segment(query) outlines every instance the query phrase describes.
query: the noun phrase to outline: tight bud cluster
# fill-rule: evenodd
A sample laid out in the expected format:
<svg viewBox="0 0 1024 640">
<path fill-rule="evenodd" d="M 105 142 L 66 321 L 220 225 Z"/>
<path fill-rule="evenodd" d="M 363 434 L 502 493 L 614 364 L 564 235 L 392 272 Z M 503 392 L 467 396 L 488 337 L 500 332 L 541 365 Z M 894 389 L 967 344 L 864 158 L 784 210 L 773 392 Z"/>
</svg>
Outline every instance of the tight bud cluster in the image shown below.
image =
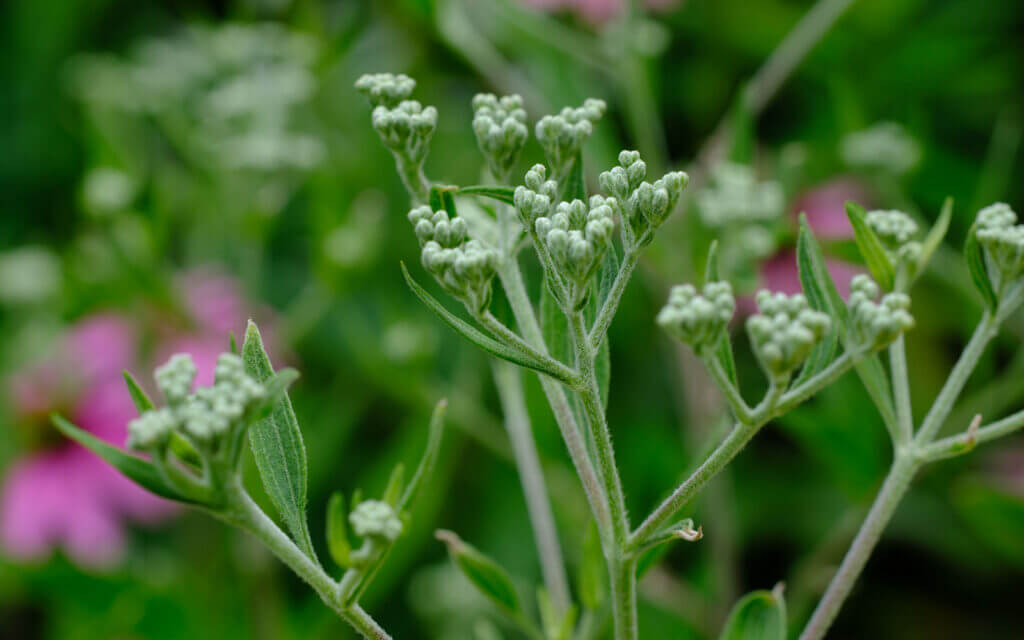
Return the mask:
<svg viewBox="0 0 1024 640">
<path fill-rule="evenodd" d="M 472 103 L 474 114 L 472 125 L 480 149 L 484 156 L 492 175 L 502 181 L 512 171 L 528 138 L 528 130 L 526 126 L 526 113 L 522 106 L 522 98 L 516 94 L 499 98 L 492 94 L 478 94 L 473 99 Z"/>
<path fill-rule="evenodd" d="M 1018 225 L 1016 213 L 1006 203 L 997 203 L 980 210 L 976 219 L 977 229 L 976 233 L 978 241 L 985 249 L 1004 281 L 1014 280 L 1024 273 L 1024 225 Z"/>
<path fill-rule="evenodd" d="M 498 256 L 495 251 L 476 241 L 468 238 L 467 226 L 461 217 L 450 219 L 446 211 L 433 212 L 428 205 L 412 209 L 408 215 L 422 248 L 421 259 L 424 268 L 431 273 L 447 292 L 461 301 L 473 312 L 481 312 L 489 305 L 491 297 L 491 283 L 497 267 Z"/>
<path fill-rule="evenodd" d="M 534 222 L 538 237 L 550 255 L 559 274 L 568 282 L 574 284 L 579 297 L 585 296 L 586 284 L 595 273 L 611 243 L 615 225 L 613 210 L 601 197 L 592 199 L 590 208 L 581 200 L 560 203 L 551 217 L 540 217 Z"/>
<path fill-rule="evenodd" d="M 653 239 L 653 231 L 661 225 L 676 206 L 688 182 L 688 176 L 683 172 L 671 172 L 652 183 L 646 181 L 646 166 L 636 151 L 622 151 L 618 156 L 619 165 L 599 175 L 599 183 L 603 191 L 610 196 L 610 204 L 623 218 L 623 243 L 628 248 L 645 245 Z"/>
<path fill-rule="evenodd" d="M 389 108 L 393 108 L 403 101 L 409 98 L 416 86 L 415 80 L 403 74 L 379 73 L 381 74 L 367 74 L 360 77 L 355 84 L 355 88 L 366 97 L 374 107 L 381 106 Z"/>
<path fill-rule="evenodd" d="M 889 251 L 897 252 L 912 241 L 918 232 L 919 228 L 916 222 L 906 213 L 896 210 L 875 210 L 867 213 L 866 222 Z"/>
<path fill-rule="evenodd" d="M 878 286 L 868 275 L 860 274 L 851 279 L 851 294 L 847 305 L 850 312 L 850 322 L 851 332 L 857 344 L 861 348 L 871 351 L 883 348 L 892 342 L 901 334 L 914 326 L 914 320 L 909 311 L 910 299 L 906 294 L 898 292 L 886 294 L 879 303 L 875 302 L 881 292 Z"/>
<path fill-rule="evenodd" d="M 565 107 L 558 114 L 544 116 L 536 125 L 535 134 L 545 153 L 548 164 L 556 175 L 562 175 L 568 168 L 585 143 L 592 136 L 594 124 L 603 116 L 606 106 L 603 100 L 589 98 L 578 108 Z"/>
<path fill-rule="evenodd" d="M 841 151 L 842 158 L 849 166 L 868 171 L 882 171 L 896 175 L 901 175 L 916 165 L 920 157 L 920 147 L 900 124 L 889 122 L 883 122 L 864 130 L 849 134 L 842 140 Z"/>
<path fill-rule="evenodd" d="M 772 379 L 785 378 L 801 365 L 831 326 L 831 319 L 827 314 L 809 308 L 806 298 L 800 294 L 788 296 L 782 293 L 773 293 L 761 289 L 756 298 L 760 313 L 751 316 L 747 321 L 747 328 L 755 354 L 766 372 Z"/>
<path fill-rule="evenodd" d="M 386 146 L 396 153 L 401 155 L 416 164 L 421 163 L 427 154 L 429 142 L 437 126 L 438 112 L 433 106 L 424 107 L 416 100 L 405 100 L 392 108 L 383 105 L 375 107 L 372 114 L 372 124 Z"/>
<path fill-rule="evenodd" d="M 707 282 L 700 294 L 693 285 L 688 284 L 673 286 L 667 304 L 658 314 L 657 323 L 669 334 L 692 347 L 696 352 L 700 353 L 717 345 L 727 328 L 728 324 L 734 313 L 736 304 L 730 283 L 724 282 Z"/>
<path fill-rule="evenodd" d="M 721 228 L 731 226 L 745 226 L 751 223 L 775 222 L 784 212 L 785 199 L 782 187 L 778 182 L 772 181 L 759 182 L 752 168 L 744 165 L 725 163 L 713 168 L 710 184 L 697 195 L 697 203 L 701 217 L 705 224 L 713 228 Z"/>
<path fill-rule="evenodd" d="M 348 516 L 353 532 L 360 537 L 375 539 L 388 542 L 394 542 L 400 535 L 404 525 L 392 506 L 386 502 L 377 500 L 367 500 L 359 503 Z"/>
<path fill-rule="evenodd" d="M 514 192 L 514 204 L 521 220 L 526 227 L 532 227 L 539 217 L 550 216 L 552 208 L 558 197 L 558 183 L 554 180 L 547 180 L 547 171 L 544 165 L 536 164 L 526 174 L 524 180 L 524 186 L 518 186 Z"/>
<path fill-rule="evenodd" d="M 129 447 L 140 450 L 152 451 L 165 445 L 174 431 L 181 431 L 195 442 L 209 444 L 244 425 L 246 415 L 266 397 L 265 387 L 246 374 L 241 358 L 232 354 L 222 354 L 218 359 L 215 372 L 215 381 L 212 386 L 199 388 L 195 393 L 188 393 L 194 380 L 196 369 L 190 355 L 177 354 L 156 372 L 157 384 L 170 403 L 168 407 L 148 411 L 129 423 Z"/>
</svg>

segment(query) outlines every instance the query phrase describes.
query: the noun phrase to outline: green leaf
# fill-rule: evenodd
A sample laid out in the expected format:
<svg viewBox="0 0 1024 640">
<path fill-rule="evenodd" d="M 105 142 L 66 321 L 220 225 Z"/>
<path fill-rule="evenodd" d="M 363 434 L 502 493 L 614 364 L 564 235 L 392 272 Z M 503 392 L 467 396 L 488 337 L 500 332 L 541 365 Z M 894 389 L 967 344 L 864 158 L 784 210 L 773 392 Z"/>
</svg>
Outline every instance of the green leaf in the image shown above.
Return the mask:
<svg viewBox="0 0 1024 640">
<path fill-rule="evenodd" d="M 755 136 L 754 117 L 748 104 L 746 87 L 739 94 L 731 110 L 729 117 L 730 121 L 728 159 L 732 163 L 747 164 L 752 164 L 755 142 Z"/>
<path fill-rule="evenodd" d="M 706 262 L 704 274 L 704 283 L 715 282 L 721 280 L 718 253 L 718 239 L 711 241 L 708 252 Z"/>
<path fill-rule="evenodd" d="M 606 597 L 608 587 L 605 561 L 602 550 L 598 531 L 595 524 L 591 521 L 584 534 L 582 542 L 582 555 L 577 574 L 577 584 L 580 600 L 585 609 L 595 611 L 600 609 Z"/>
<path fill-rule="evenodd" d="M 786 640 L 786 608 L 780 585 L 771 591 L 763 590 L 750 593 L 739 600 L 730 613 L 719 640 Z"/>
<path fill-rule="evenodd" d="M 396 507 L 403 492 L 403 488 L 405 468 L 403 464 L 399 463 L 394 468 L 390 476 L 383 495 L 382 500 L 387 503 Z"/>
<path fill-rule="evenodd" d="M 230 353 L 235 355 L 239 355 L 239 353 L 236 336 L 234 331 L 229 331 L 229 347 Z"/>
<path fill-rule="evenodd" d="M 493 199 L 510 205 L 514 205 L 514 189 L 510 187 L 479 185 L 462 187 L 457 190 L 460 195 L 474 195 Z"/>
<path fill-rule="evenodd" d="M 435 407 L 428 429 L 428 439 L 417 468 L 397 506 L 397 511 L 402 512 L 409 508 L 425 478 L 432 472 L 440 451 L 447 408 L 447 399 L 441 399 Z"/>
<path fill-rule="evenodd" d="M 797 261 L 798 273 L 804 294 L 811 308 L 832 315 L 832 307 L 828 295 L 816 277 L 810 244 L 815 241 L 809 229 L 801 226 L 797 244 Z M 833 326 L 825 337 L 812 351 L 793 384 L 797 386 L 822 370 L 833 360 L 839 343 L 840 323 L 833 321 Z"/>
<path fill-rule="evenodd" d="M 587 198 L 584 172 L 582 152 L 579 152 L 575 157 L 564 187 L 563 200 L 570 202 L 577 199 L 586 202 Z"/>
<path fill-rule="evenodd" d="M 892 290 L 894 283 L 894 268 L 888 257 L 880 240 L 867 223 L 865 210 L 854 202 L 846 202 L 846 208 L 847 214 L 853 228 L 857 245 L 864 260 L 873 277 L 884 290 Z"/>
<path fill-rule="evenodd" d="M 596 281 L 596 293 L 594 309 L 595 314 L 604 304 L 618 276 L 620 269 L 620 260 L 616 246 L 610 243 L 601 264 Z M 589 321 L 593 321 L 592 317 Z"/>
<path fill-rule="evenodd" d="M 276 377 L 256 324 L 249 320 L 242 349 L 242 355 L 247 373 L 258 381 L 270 384 L 279 398 L 267 416 L 252 424 L 249 430 L 249 438 L 255 461 L 267 493 L 299 547 L 312 559 L 316 559 L 306 519 L 307 493 L 307 456 L 302 436 L 289 396 L 283 389 L 292 377 L 282 370 Z"/>
<path fill-rule="evenodd" d="M 987 269 L 986 260 L 976 236 L 976 225 L 972 225 L 968 233 L 964 249 L 964 253 L 971 278 L 976 288 L 981 294 L 985 303 L 989 309 L 994 311 L 999 303 Z"/>
<path fill-rule="evenodd" d="M 347 523 L 347 513 L 345 508 L 344 499 L 340 492 L 334 492 L 329 500 L 327 509 L 326 528 L 326 535 L 329 553 L 333 560 L 339 567 L 348 569 L 351 565 L 351 544 L 348 536 Z"/>
<path fill-rule="evenodd" d="M 94 453 L 127 477 L 143 488 L 160 497 L 190 504 L 199 504 L 197 501 L 187 496 L 168 484 L 153 464 L 148 461 L 126 453 L 76 426 L 57 414 L 52 414 L 51 419 L 58 430 L 67 437 Z"/>
<path fill-rule="evenodd" d="M 925 269 L 931 258 L 942 243 L 950 225 L 953 209 L 954 201 L 952 197 L 947 197 L 944 202 L 939 216 L 936 221 L 932 226 L 922 244 L 917 270 L 914 275 L 915 280 Z"/>
<path fill-rule="evenodd" d="M 155 406 L 144 390 L 139 385 L 130 372 L 124 369 L 122 373 L 130 395 L 137 410 L 140 415 L 146 411 L 153 410 Z"/>
<path fill-rule="evenodd" d="M 254 419 L 262 419 L 271 415 L 276 407 L 283 401 L 291 384 L 300 377 L 298 371 L 291 368 L 286 368 L 276 372 L 264 382 L 265 398 L 255 409 L 253 415 Z"/>
<path fill-rule="evenodd" d="M 573 349 L 566 316 L 559 305 L 548 283 L 548 278 L 546 274 L 541 288 L 540 309 L 540 319 L 543 339 L 551 356 L 564 363 L 568 364 L 573 362 Z"/>
<path fill-rule="evenodd" d="M 473 547 L 463 541 L 453 532 L 439 529 L 434 535 L 447 545 L 450 557 L 456 566 L 480 592 L 511 616 L 518 618 L 523 615 L 523 610 L 511 579 L 502 567 Z"/>
<path fill-rule="evenodd" d="M 407 283 L 417 297 L 436 314 L 458 333 L 490 354 L 523 367 L 544 373 L 572 387 L 573 381 L 562 376 L 560 372 L 549 368 L 547 364 L 532 356 L 507 346 L 485 335 L 447 310 L 412 278 L 403 262 L 401 267 Z"/>
<path fill-rule="evenodd" d="M 537 600 L 544 636 L 548 640 L 570 640 L 578 615 L 578 610 L 574 604 L 560 615 L 556 611 L 549 594 L 544 587 L 538 587 Z"/>
</svg>

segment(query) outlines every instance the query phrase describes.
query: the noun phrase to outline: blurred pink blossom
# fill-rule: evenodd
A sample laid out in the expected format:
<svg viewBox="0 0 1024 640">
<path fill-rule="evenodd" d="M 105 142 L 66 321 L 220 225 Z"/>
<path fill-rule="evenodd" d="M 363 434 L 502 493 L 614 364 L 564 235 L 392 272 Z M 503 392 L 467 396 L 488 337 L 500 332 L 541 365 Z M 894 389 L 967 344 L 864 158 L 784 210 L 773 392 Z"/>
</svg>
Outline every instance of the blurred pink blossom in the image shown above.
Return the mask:
<svg viewBox="0 0 1024 640">
<path fill-rule="evenodd" d="M 176 505 L 147 493 L 86 449 L 60 439 L 56 447 L 25 454 L 9 467 L 0 490 L 0 544 L 13 556 L 26 559 L 41 558 L 57 545 L 65 549 L 73 560 L 84 566 L 101 567 L 117 562 L 123 550 L 126 523 L 154 524 L 177 512 Z M 55 354 L 7 383 L 16 419 L 28 425 L 48 425 L 49 412 L 59 411 L 80 427 L 115 446 L 125 445 L 127 423 L 137 415 L 121 375 L 123 368 L 139 372 L 140 368 L 138 332 L 127 318 L 114 314 L 98 314 L 79 321 L 60 340 Z M 213 270 L 193 270 L 175 280 L 186 314 L 185 322 L 155 327 L 156 344 L 150 365 L 161 363 L 175 353 L 192 353 L 198 369 L 197 384 L 211 384 L 217 356 L 228 348 L 228 332 L 243 336 L 248 305 L 236 281 Z M 262 327 L 269 351 L 274 352 L 272 327 Z M 144 386 L 149 386 L 149 376 L 136 376 Z"/>
<path fill-rule="evenodd" d="M 523 4 L 547 11 L 572 11 L 589 21 L 595 23 L 604 22 L 614 17 L 623 9 L 626 0 L 522 0 Z M 643 3 L 648 9 L 667 9 L 677 4 L 679 0 L 647 0 Z"/>
</svg>

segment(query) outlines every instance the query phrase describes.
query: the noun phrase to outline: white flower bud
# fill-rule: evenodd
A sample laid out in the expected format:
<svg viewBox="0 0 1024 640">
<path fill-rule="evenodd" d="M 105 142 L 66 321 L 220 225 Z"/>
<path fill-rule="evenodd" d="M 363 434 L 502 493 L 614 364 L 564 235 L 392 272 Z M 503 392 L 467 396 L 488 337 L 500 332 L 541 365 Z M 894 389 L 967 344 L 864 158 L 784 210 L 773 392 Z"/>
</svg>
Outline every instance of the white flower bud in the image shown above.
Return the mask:
<svg viewBox="0 0 1024 640">
<path fill-rule="evenodd" d="M 1017 225 L 1017 216 L 1009 206 L 1003 203 L 997 203 L 980 210 L 976 219 L 976 236 L 978 241 L 986 251 L 1003 279 L 1007 281 L 1018 279 L 1024 271 L 1024 225 Z"/>
<path fill-rule="evenodd" d="M 689 284 L 673 286 L 667 303 L 657 316 L 657 323 L 669 334 L 692 347 L 699 353 L 716 345 L 722 337 L 735 310 L 735 301 L 729 282 L 709 282 L 704 287 L 702 293 L 698 294 L 696 288 Z"/>
<path fill-rule="evenodd" d="M 518 95 L 504 96 L 500 100 L 492 94 L 479 94 L 472 99 L 474 112 L 473 127 L 478 143 L 492 174 L 499 178 L 505 178 L 513 168 L 528 137 L 528 131 L 526 127 L 526 113 L 522 108 L 522 100 Z"/>
<path fill-rule="evenodd" d="M 879 303 L 875 303 L 880 291 L 878 286 L 868 275 L 860 274 L 851 279 L 851 294 L 847 305 L 850 312 L 850 331 L 858 347 L 871 351 L 883 348 L 896 339 L 902 333 L 914 327 L 914 320 L 909 311 L 910 299 L 906 294 L 897 292 L 886 294 Z"/>
<path fill-rule="evenodd" d="M 747 319 L 747 328 L 756 356 L 770 378 L 775 379 L 787 377 L 806 360 L 814 346 L 820 341 L 831 325 L 831 318 L 826 314 L 809 308 L 805 297 L 800 294 L 788 296 L 763 290 L 756 295 L 760 312 Z"/>
<path fill-rule="evenodd" d="M 588 99 L 581 108 L 564 108 L 556 115 L 547 115 L 540 119 L 535 128 L 535 134 L 545 153 L 548 163 L 556 175 L 560 175 L 564 172 L 593 132 L 593 124 L 604 114 L 605 104 L 602 100 Z"/>
<path fill-rule="evenodd" d="M 906 213 L 896 210 L 874 210 L 867 213 L 866 222 L 879 238 L 889 252 L 898 253 L 901 248 L 912 240 L 919 230 L 917 223 Z"/>
<path fill-rule="evenodd" d="M 147 411 L 137 418 L 129 422 L 128 427 L 129 436 L 127 444 L 129 448 L 142 451 L 149 451 L 163 446 L 167 441 L 173 431 L 178 425 L 177 419 L 169 408 L 162 408 Z"/>
<path fill-rule="evenodd" d="M 380 73 L 382 74 L 367 74 L 360 77 L 355 84 L 355 88 L 366 97 L 374 107 L 381 106 L 391 108 L 396 106 L 411 95 L 416 83 L 413 79 L 403 74 Z"/>
<path fill-rule="evenodd" d="M 358 504 L 349 515 L 349 519 L 353 532 L 360 537 L 369 538 L 374 538 L 389 542 L 395 541 L 401 534 L 403 527 L 402 522 L 391 505 L 385 502 L 376 500 L 366 500 Z"/>
<path fill-rule="evenodd" d="M 905 130 L 900 124 L 885 122 L 874 125 L 868 129 L 847 135 L 841 143 L 841 154 L 844 160 L 849 166 L 868 171 L 883 171 L 897 175 L 901 175 L 916 165 L 920 157 L 920 146 Z"/>
<path fill-rule="evenodd" d="M 197 371 L 191 356 L 187 354 L 175 354 L 163 365 L 156 369 L 154 376 L 158 387 L 164 395 L 168 403 L 172 405 L 178 404 L 186 398 L 191 390 Z"/>
</svg>

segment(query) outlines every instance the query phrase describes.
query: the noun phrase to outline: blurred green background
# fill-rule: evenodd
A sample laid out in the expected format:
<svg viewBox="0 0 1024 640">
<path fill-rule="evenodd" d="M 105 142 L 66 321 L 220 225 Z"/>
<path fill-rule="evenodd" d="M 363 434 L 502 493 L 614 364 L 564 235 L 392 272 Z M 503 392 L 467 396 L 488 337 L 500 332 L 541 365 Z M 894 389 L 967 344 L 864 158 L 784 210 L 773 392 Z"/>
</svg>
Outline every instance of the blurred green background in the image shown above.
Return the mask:
<svg viewBox="0 0 1024 640">
<path fill-rule="evenodd" d="M 104 311 L 129 319 L 138 334 L 130 370 L 143 379 L 166 345 L 167 324 L 193 335 L 180 279 L 200 269 L 229 277 L 244 307 L 273 326 L 278 358 L 302 370 L 293 397 L 310 453 L 310 518 L 314 533 L 324 530 L 323 506 L 333 490 L 380 492 L 394 463 L 416 459 L 433 402 L 448 396 L 452 416 L 439 469 L 416 509 L 414 525 L 367 595 L 365 606 L 397 638 L 468 638 L 479 619 L 500 620 L 449 567 L 433 529 L 447 527 L 501 561 L 530 591 L 540 578 L 528 520 L 485 358 L 422 308 L 402 283 L 398 260 L 415 263 L 416 243 L 406 221 L 407 197 L 352 85 L 363 72 L 401 71 L 419 80 L 415 97 L 442 114 L 426 168 L 435 181 L 478 183 L 482 164 L 469 126 L 475 92 L 522 93 L 532 120 L 593 94 L 611 107 L 587 150 L 590 169 L 608 168 L 619 148 L 639 148 L 653 167 L 688 168 L 763 62 L 814 3 L 803 0 L 688 0 L 649 14 L 600 20 L 563 10 L 545 14 L 508 0 L 27 1 L 12 0 L 0 8 L 0 320 L 0 470 L 60 446 L 40 416 L 22 409 L 17 380 L 41 361 L 64 358 L 60 340 L 83 319 Z M 1024 4 L 1005 0 L 857 0 L 752 122 L 756 171 L 784 184 L 788 210 L 817 185 L 838 178 L 854 182 L 871 206 L 908 209 L 931 222 L 946 195 L 957 199 L 946 251 L 914 294 L 917 328 L 908 338 L 915 413 L 923 415 L 981 311 L 956 254 L 978 207 L 1000 199 L 1020 209 L 1024 194 L 1019 146 L 1024 115 Z M 739 593 L 785 581 L 792 620 L 806 617 L 887 469 L 890 454 L 885 431 L 855 377 L 849 376 L 760 435 L 692 512 L 707 534 L 701 543 L 676 547 L 642 586 L 642 638 L 710 638 Z M 0 639 L 344 638 L 352 635 L 303 585 L 250 540 L 198 513 L 184 512 L 149 526 L 128 525 L 118 559 L 92 567 L 59 549 L 31 559 L 0 548 Z M 905 502 L 830 636 L 836 638 L 1016 638 L 1024 636 L 1024 442 L 1019 435 L 924 473 Z M 611 331 L 613 378 L 609 412 L 629 505 L 637 518 L 689 469 L 714 431 L 717 417 L 695 422 L 683 390 L 687 373 L 652 321 L 669 284 L 690 279 L 712 235 L 687 211 L 660 234 Z M 1014 318 L 975 376 L 947 429 L 962 429 L 977 411 L 992 419 L 1024 405 L 1023 320 Z M 577 562 L 587 511 L 537 380 L 526 379 L 533 422 L 569 563 Z M 884 121 L 900 123 L 920 153 L 911 169 L 893 172 L 852 165 L 840 152 L 845 136 Z M 753 395 L 762 383 L 741 338 L 739 368 Z M 532 141 L 522 167 L 542 157 Z"/>
</svg>

